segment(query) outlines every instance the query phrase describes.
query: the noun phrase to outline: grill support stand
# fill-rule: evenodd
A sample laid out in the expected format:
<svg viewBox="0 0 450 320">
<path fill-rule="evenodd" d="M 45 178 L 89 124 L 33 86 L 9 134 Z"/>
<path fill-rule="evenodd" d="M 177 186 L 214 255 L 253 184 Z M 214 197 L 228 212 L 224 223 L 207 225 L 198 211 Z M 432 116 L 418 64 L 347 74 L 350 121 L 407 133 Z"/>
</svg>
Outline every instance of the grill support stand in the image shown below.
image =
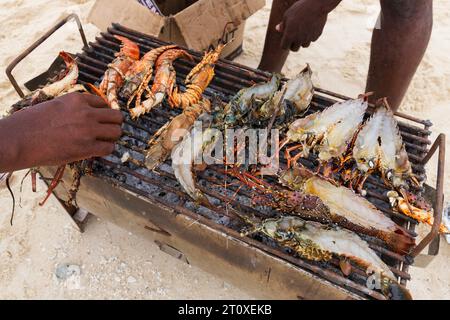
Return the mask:
<svg viewBox="0 0 450 320">
<path fill-rule="evenodd" d="M 439 149 L 438 158 L 437 178 L 436 185 L 436 190 L 434 202 L 434 223 L 430 232 L 414 249 L 411 256 L 415 258 L 416 265 L 420 267 L 426 267 L 439 252 L 440 238 L 439 233 L 439 229 L 442 222 L 444 199 L 443 190 L 444 192 L 444 179 L 445 161 L 446 137 L 444 134 L 440 134 L 422 161 L 424 165 L 428 163 L 436 152 Z M 427 255 L 420 254 L 427 246 L 429 246 Z"/>
</svg>

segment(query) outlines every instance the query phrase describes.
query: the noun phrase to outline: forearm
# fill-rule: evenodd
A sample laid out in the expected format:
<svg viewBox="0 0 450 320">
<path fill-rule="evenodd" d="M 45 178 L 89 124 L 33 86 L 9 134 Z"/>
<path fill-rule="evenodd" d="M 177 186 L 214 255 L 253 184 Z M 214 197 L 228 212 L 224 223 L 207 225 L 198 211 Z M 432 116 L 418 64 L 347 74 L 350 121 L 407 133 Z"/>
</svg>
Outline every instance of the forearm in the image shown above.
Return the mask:
<svg viewBox="0 0 450 320">
<path fill-rule="evenodd" d="M 0 120 L 0 172 L 9 172 L 17 170 L 26 168 L 20 158 L 20 150 L 21 144 L 19 141 L 20 139 L 17 135 L 17 128 L 14 128 L 14 120 L 12 117 L 8 117 Z"/>
<path fill-rule="evenodd" d="M 283 50 L 281 47 L 282 34 L 276 31 L 276 27 L 282 20 L 284 14 L 297 0 L 273 0 L 268 26 L 261 62 L 258 68 L 270 72 L 281 72 L 283 66 L 289 54 L 289 50 Z"/>
</svg>

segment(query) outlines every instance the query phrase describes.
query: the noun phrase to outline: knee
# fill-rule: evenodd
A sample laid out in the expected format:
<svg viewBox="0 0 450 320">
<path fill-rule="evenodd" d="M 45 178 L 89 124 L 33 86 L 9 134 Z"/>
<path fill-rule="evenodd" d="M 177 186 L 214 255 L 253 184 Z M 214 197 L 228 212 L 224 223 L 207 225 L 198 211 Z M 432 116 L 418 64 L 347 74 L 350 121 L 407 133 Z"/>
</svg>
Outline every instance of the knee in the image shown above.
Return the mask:
<svg viewBox="0 0 450 320">
<path fill-rule="evenodd" d="M 432 22 L 432 10 L 433 0 L 381 0 L 381 5 L 383 16 L 387 19 L 394 19 L 397 21 L 403 21 L 407 20 L 412 21 L 428 21 Z"/>
</svg>

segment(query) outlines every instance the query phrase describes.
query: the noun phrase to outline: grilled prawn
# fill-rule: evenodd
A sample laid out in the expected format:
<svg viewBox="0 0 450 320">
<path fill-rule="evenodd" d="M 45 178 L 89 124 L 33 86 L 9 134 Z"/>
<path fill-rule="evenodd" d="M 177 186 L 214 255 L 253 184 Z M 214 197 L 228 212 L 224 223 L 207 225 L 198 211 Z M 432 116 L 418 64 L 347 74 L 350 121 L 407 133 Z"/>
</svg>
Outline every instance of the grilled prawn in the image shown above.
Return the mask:
<svg viewBox="0 0 450 320">
<path fill-rule="evenodd" d="M 333 221 L 339 220 L 339 218 L 345 217 L 346 223 L 350 224 L 355 231 L 361 230 L 363 233 L 377 237 L 383 240 L 398 253 L 407 254 L 415 244 L 414 238 L 403 228 L 399 226 L 381 212 L 372 204 L 366 199 L 356 194 L 351 190 L 342 186 L 337 186 L 333 183 L 327 180 L 314 175 L 305 168 L 295 168 L 285 172 L 281 175 L 280 182 L 291 189 L 298 191 L 302 191 L 309 195 L 318 197 L 328 208 Z"/>
<path fill-rule="evenodd" d="M 350 261 L 363 268 L 367 274 L 374 274 L 378 276 L 380 280 L 381 288 L 382 293 L 387 297 L 397 300 L 412 299 L 411 295 L 408 290 L 397 282 L 395 276 L 390 269 L 377 255 L 369 246 L 368 243 L 363 240 L 354 233 L 338 227 L 329 227 L 316 222 L 305 221 L 297 217 L 289 216 L 284 216 L 278 219 L 268 219 L 242 235 L 259 232 L 274 240 L 282 246 L 291 249 L 301 257 L 308 260 L 329 262 L 335 256 L 339 258 L 342 271 L 346 275 L 351 274 L 351 268 Z"/>
<path fill-rule="evenodd" d="M 251 87 L 240 90 L 230 101 L 224 108 L 220 118 L 224 119 L 218 119 L 218 122 L 223 122 L 226 126 L 231 127 L 239 123 L 254 109 L 256 104 L 262 105 L 276 93 L 280 84 L 281 79 L 281 75 L 277 74 L 274 74 L 269 82 L 256 84 Z"/>
<path fill-rule="evenodd" d="M 389 247 L 399 254 L 407 255 L 415 244 L 414 238 L 403 228 L 399 226 L 374 207 L 369 201 L 344 187 L 338 187 L 328 180 L 315 175 L 305 168 L 297 167 L 284 172 L 280 176 L 280 183 L 285 187 L 281 188 L 275 187 L 264 181 L 253 176 L 247 172 L 241 172 L 235 169 L 227 170 L 227 174 L 235 177 L 256 191 L 266 195 L 270 195 L 275 199 L 271 201 L 267 200 L 265 204 L 275 209 L 307 219 L 311 219 L 324 223 L 335 224 L 353 231 L 376 237 L 386 242 Z"/>
<path fill-rule="evenodd" d="M 172 168 L 177 179 L 186 192 L 194 199 L 196 203 L 201 203 L 205 205 L 209 205 L 209 202 L 205 195 L 197 188 L 193 171 L 192 172 L 195 159 L 202 159 L 203 152 L 208 152 L 214 148 L 216 144 L 220 141 L 221 135 L 220 131 L 209 128 L 198 135 L 194 133 L 185 136 L 182 142 L 177 145 L 173 150 L 171 155 L 172 161 Z"/>
<path fill-rule="evenodd" d="M 39 103 L 40 99 L 47 100 L 56 97 L 65 93 L 73 89 L 76 85 L 78 79 L 79 71 L 78 66 L 76 62 L 67 52 L 61 51 L 59 55 L 64 61 L 66 66 L 65 76 L 60 80 L 46 86 L 33 94 L 33 104 Z"/>
<path fill-rule="evenodd" d="M 381 172 L 385 184 L 396 189 L 408 189 L 408 179 L 418 184 L 417 180 L 413 174 L 410 162 L 395 119 L 385 100 L 378 103 L 378 108 L 371 118 L 366 123 L 359 133 L 355 141 L 352 153 L 352 156 L 356 163 L 359 174 L 353 177 L 352 185 L 356 181 L 357 189 L 362 188 L 368 176 L 377 170 Z"/>
<path fill-rule="evenodd" d="M 102 81 L 99 87 L 99 90 L 102 95 L 107 101 L 112 109 L 120 109 L 118 101 L 118 91 L 121 87 L 124 81 L 125 75 L 133 63 L 139 59 L 140 53 L 138 45 L 132 41 L 122 36 L 115 35 L 115 38 L 122 42 L 120 52 L 116 54 L 116 58 L 110 63 Z"/>
<path fill-rule="evenodd" d="M 145 159 L 145 163 L 148 169 L 151 170 L 155 169 L 158 165 L 165 161 L 172 151 L 175 146 L 188 134 L 194 123 L 202 113 L 211 111 L 211 104 L 209 100 L 203 98 L 199 103 L 186 107 L 182 113 L 163 126 L 155 136 L 150 143 L 151 147 L 148 152 Z"/>
<path fill-rule="evenodd" d="M 328 162 L 334 158 L 339 158 L 342 162 L 347 149 L 355 133 L 359 127 L 363 119 L 364 114 L 368 106 L 365 96 L 360 98 L 337 103 L 321 112 L 314 113 L 304 118 L 299 119 L 293 122 L 289 127 L 286 139 L 281 144 L 281 148 L 292 142 L 296 142 L 297 144 L 286 149 L 286 156 L 289 166 L 294 163 L 301 157 L 307 157 L 313 151 L 317 152 L 321 162 Z M 290 153 L 295 150 L 301 151 L 295 157 L 291 157 Z"/>
<path fill-rule="evenodd" d="M 169 104 L 173 107 L 178 107 L 184 109 L 200 101 L 203 93 L 212 80 L 215 74 L 214 72 L 215 66 L 224 47 L 224 45 L 219 45 L 215 50 L 208 52 L 197 66 L 193 68 L 186 78 L 185 80 L 186 88 L 186 92 L 180 92 L 177 87 L 169 96 Z"/>
<path fill-rule="evenodd" d="M 65 70 L 61 74 L 58 80 L 43 87 L 29 94 L 22 100 L 11 107 L 10 114 L 27 107 L 41 103 L 70 92 L 85 91 L 85 88 L 81 85 L 76 84 L 78 80 L 79 72 L 78 66 L 76 62 L 68 53 L 62 51 L 58 54 L 63 60 L 65 64 Z"/>
<path fill-rule="evenodd" d="M 314 95 L 314 87 L 311 79 L 312 71 L 308 64 L 307 67 L 303 70 L 295 77 L 286 82 L 281 90 L 277 91 L 274 96 L 262 105 L 260 109 L 256 111 L 258 119 L 267 119 L 273 116 L 273 113 L 278 112 L 279 115 L 285 114 L 286 102 L 290 102 L 294 105 L 296 114 L 302 114 L 306 112 L 311 102 Z M 280 106 L 279 110 L 276 109 Z"/>
<path fill-rule="evenodd" d="M 177 58 L 184 58 L 192 61 L 194 59 L 186 51 L 179 49 L 170 49 L 162 53 L 158 58 L 155 66 L 156 72 L 153 84 L 150 92 L 148 92 L 147 99 L 141 104 L 130 110 L 131 115 L 134 119 L 150 111 L 155 107 L 162 103 L 165 97 L 171 94 L 174 88 L 176 80 L 176 72 L 172 64 Z"/>
<path fill-rule="evenodd" d="M 407 216 L 411 217 L 421 223 L 425 223 L 432 226 L 434 222 L 433 210 L 429 208 L 425 209 L 419 208 L 409 203 L 409 199 L 407 200 L 399 195 L 396 191 L 389 191 L 387 195 L 390 201 L 391 206 L 396 210 L 406 215 Z M 439 228 L 439 232 L 443 234 L 449 234 L 450 230 L 442 223 Z"/>
<path fill-rule="evenodd" d="M 120 96 L 124 98 L 128 99 L 127 106 L 129 108 L 134 98 L 136 98 L 135 106 L 139 107 L 141 103 L 141 97 L 145 90 L 147 90 L 148 86 L 153 74 L 153 68 L 158 57 L 164 52 L 170 49 L 173 49 L 177 47 L 176 45 L 165 46 L 156 48 L 148 52 L 139 60 L 134 62 L 126 73 L 124 83 L 120 91 Z"/>
</svg>

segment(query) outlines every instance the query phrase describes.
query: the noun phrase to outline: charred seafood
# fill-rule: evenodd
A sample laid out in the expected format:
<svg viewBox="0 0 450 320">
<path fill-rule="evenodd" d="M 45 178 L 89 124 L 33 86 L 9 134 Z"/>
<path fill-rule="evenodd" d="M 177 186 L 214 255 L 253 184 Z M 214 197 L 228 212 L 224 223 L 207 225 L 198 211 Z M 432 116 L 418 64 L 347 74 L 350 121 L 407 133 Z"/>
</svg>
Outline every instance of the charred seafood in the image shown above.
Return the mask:
<svg viewBox="0 0 450 320">
<path fill-rule="evenodd" d="M 407 255 L 415 244 L 414 238 L 403 228 L 399 226 L 378 210 L 367 200 L 342 186 L 337 186 L 328 180 L 314 174 L 305 168 L 296 167 L 281 173 L 279 182 L 286 188 L 278 188 L 261 179 L 255 177 L 249 173 L 235 168 L 227 170 L 226 173 L 237 178 L 246 185 L 266 195 L 273 196 L 273 200 L 267 200 L 264 204 L 284 212 L 325 223 L 334 223 L 356 232 L 379 238 L 397 253 Z"/>
<path fill-rule="evenodd" d="M 185 109 L 190 106 L 199 102 L 203 93 L 212 80 L 215 74 L 214 72 L 215 66 L 224 47 L 224 45 L 219 45 L 216 49 L 206 53 L 204 57 L 198 65 L 194 67 L 185 79 L 186 91 L 184 92 L 179 92 L 178 86 L 169 96 L 169 104 L 173 107 Z"/>
<path fill-rule="evenodd" d="M 157 132 L 152 140 L 149 144 L 151 146 L 146 156 L 145 163 L 148 169 L 152 170 L 167 159 L 176 145 L 182 141 L 185 136 L 189 134 L 194 123 L 203 112 L 209 113 L 211 110 L 211 104 L 209 100 L 203 99 L 198 103 L 193 105 L 187 106 L 181 114 L 177 116 L 165 125 Z"/>
<path fill-rule="evenodd" d="M 111 108 L 119 110 L 120 108 L 118 101 L 118 93 L 125 79 L 125 75 L 133 63 L 139 59 L 140 53 L 138 45 L 132 41 L 124 37 L 116 35 L 115 38 L 121 41 L 122 45 L 119 53 L 116 54 L 116 58 L 110 63 L 102 81 L 99 87 L 99 90 L 109 104 Z"/>
<path fill-rule="evenodd" d="M 158 57 L 167 50 L 176 48 L 176 45 L 170 45 L 168 46 L 158 47 L 148 52 L 139 60 L 133 63 L 126 73 L 124 83 L 120 91 L 120 96 L 126 99 L 128 99 L 127 106 L 129 108 L 134 98 L 136 98 L 135 106 L 136 108 L 140 107 L 142 94 L 148 89 L 148 85 L 152 77 L 155 64 Z"/>
<path fill-rule="evenodd" d="M 398 283 L 395 276 L 387 265 L 370 248 L 368 244 L 354 233 L 338 227 L 334 227 L 326 226 L 316 222 L 306 221 L 297 217 L 289 216 L 284 216 L 277 219 L 269 219 L 264 221 L 249 231 L 242 235 L 246 235 L 259 232 L 274 240 L 281 246 L 291 249 L 301 257 L 308 260 L 329 262 L 334 256 L 340 259 L 340 267 L 345 275 L 351 274 L 352 266 L 350 262 L 364 269 L 366 273 L 378 277 L 382 293 L 387 297 L 396 300 L 412 300 L 411 295 L 407 289 Z"/>
<path fill-rule="evenodd" d="M 172 64 L 177 58 L 182 58 L 193 61 L 193 58 L 186 51 L 179 49 L 170 49 L 163 52 L 158 58 L 155 66 L 156 72 L 151 91 L 148 92 L 147 99 L 141 104 L 130 110 L 130 113 L 133 118 L 136 118 L 151 111 L 156 106 L 162 103 L 165 98 L 171 94 L 174 88 L 176 80 L 176 72 Z"/>
<path fill-rule="evenodd" d="M 271 118 L 275 112 L 278 117 L 282 116 L 288 113 L 286 109 L 288 108 L 287 104 L 289 103 L 293 105 L 295 109 L 294 115 L 302 115 L 307 111 L 314 95 L 314 89 L 311 77 L 312 75 L 312 71 L 309 65 L 296 76 L 285 83 L 282 89 L 276 92 L 273 97 L 266 102 L 258 109 L 254 113 L 256 118 L 260 120 Z"/>
<path fill-rule="evenodd" d="M 285 151 L 289 166 L 297 162 L 300 157 L 308 157 L 311 152 L 317 153 L 320 161 L 328 165 L 335 159 L 339 159 L 342 164 L 344 161 L 344 157 L 355 133 L 359 128 L 368 105 L 365 97 L 360 98 L 337 103 L 321 112 L 314 113 L 304 118 L 301 118 L 293 122 L 289 127 L 286 139 L 281 144 L 281 148 L 290 143 L 298 143 L 293 146 L 288 147 Z M 295 150 L 300 152 L 292 158 L 291 153 Z"/>
<path fill-rule="evenodd" d="M 358 174 L 352 174 L 352 185 L 356 185 L 358 190 L 362 188 L 368 176 L 376 171 L 380 171 L 385 184 L 396 189 L 408 189 L 408 180 L 413 182 L 418 185 L 417 178 L 413 175 L 410 161 L 401 137 L 397 123 L 392 112 L 387 104 L 387 100 L 380 100 L 376 111 L 373 115 L 366 123 L 357 136 L 353 148 L 351 155 L 356 163 Z"/>
</svg>

